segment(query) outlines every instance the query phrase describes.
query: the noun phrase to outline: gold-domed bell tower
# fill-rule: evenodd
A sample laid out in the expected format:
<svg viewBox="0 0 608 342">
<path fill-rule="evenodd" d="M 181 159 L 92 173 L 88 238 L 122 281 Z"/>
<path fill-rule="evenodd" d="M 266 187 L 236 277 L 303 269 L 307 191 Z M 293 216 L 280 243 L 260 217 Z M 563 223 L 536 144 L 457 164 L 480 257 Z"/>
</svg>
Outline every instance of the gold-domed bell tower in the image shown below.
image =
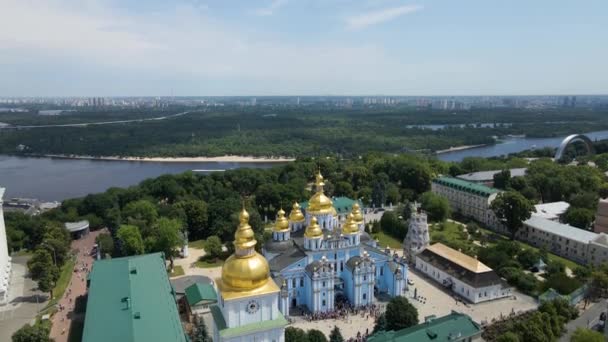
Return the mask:
<svg viewBox="0 0 608 342">
<path fill-rule="evenodd" d="M 292 209 L 289 216 L 289 225 L 291 232 L 295 232 L 300 230 L 304 228 L 305 218 L 301 210 L 300 205 L 296 202 L 293 203 Z"/>
<path fill-rule="evenodd" d="M 331 231 L 335 228 L 337 228 L 339 223 L 337 216 L 337 212 L 333 205 L 333 201 L 329 197 L 324 194 L 324 188 L 325 184 L 324 179 L 320 172 L 318 172 L 315 179 L 316 193 L 308 200 L 308 206 L 306 209 L 306 218 L 308 223 L 310 224 L 310 217 L 312 216 L 316 217 L 318 223 L 322 229 L 326 229 Z"/>
<path fill-rule="evenodd" d="M 359 228 L 356 222 L 352 213 L 348 214 L 348 215 L 346 220 L 342 227 L 342 235 L 346 237 L 349 240 L 350 244 L 354 246 L 359 244 L 360 240 L 360 233 Z"/>
<path fill-rule="evenodd" d="M 280 289 L 271 278 L 269 265 L 266 259 L 255 251 L 256 242 L 253 229 L 249 224 L 249 215 L 244 208 L 239 214 L 239 224 L 235 234 L 235 252 L 225 262 L 222 268 L 221 277 L 216 280 L 219 299 L 218 303 L 210 308 L 214 322 L 214 342 L 234 341 L 235 328 L 242 328 L 238 340 L 249 341 L 284 341 L 284 328 L 287 322 L 279 310 L 278 302 Z M 272 325 L 263 325 L 259 323 L 272 321 Z"/>
<path fill-rule="evenodd" d="M 277 213 L 277 215 L 273 229 L 273 241 L 286 241 L 290 239 L 290 233 L 289 222 L 285 216 L 285 211 L 281 208 Z"/>
<path fill-rule="evenodd" d="M 306 249 L 313 250 L 317 250 L 321 248 L 321 245 L 324 234 L 317 221 L 316 217 L 313 216 L 310 220 L 310 224 L 307 227 L 304 234 L 305 242 L 304 244 Z"/>
<path fill-rule="evenodd" d="M 355 223 L 358 227 L 361 232 L 363 232 L 365 227 L 364 217 L 359 204 L 356 200 L 352 207 L 352 211 L 353 219 Z"/>
</svg>

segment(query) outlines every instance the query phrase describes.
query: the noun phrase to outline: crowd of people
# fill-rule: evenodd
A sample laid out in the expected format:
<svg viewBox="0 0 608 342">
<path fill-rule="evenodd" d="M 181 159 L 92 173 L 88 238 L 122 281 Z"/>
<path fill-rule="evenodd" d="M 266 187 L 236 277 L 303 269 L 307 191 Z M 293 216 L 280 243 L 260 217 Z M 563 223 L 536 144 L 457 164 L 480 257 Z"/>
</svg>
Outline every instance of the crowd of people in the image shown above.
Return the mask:
<svg viewBox="0 0 608 342">
<path fill-rule="evenodd" d="M 347 321 L 350 315 L 359 315 L 367 320 L 371 318 L 371 319 L 375 320 L 376 317 L 380 315 L 380 308 L 375 304 L 354 307 L 347 302 L 338 302 L 335 309 L 325 312 L 308 313 L 304 314 L 304 319 L 308 321 L 313 321 L 331 319 L 341 319 Z"/>
</svg>

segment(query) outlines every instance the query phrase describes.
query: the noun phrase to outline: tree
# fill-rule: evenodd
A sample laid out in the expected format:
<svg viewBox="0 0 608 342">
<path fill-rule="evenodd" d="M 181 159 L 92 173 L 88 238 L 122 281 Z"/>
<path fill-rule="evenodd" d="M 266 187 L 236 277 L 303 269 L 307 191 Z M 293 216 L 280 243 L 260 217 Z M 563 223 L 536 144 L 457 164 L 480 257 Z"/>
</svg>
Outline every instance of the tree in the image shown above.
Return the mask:
<svg viewBox="0 0 608 342">
<path fill-rule="evenodd" d="M 53 297 L 53 289 L 59 277 L 59 268 L 55 265 L 50 252 L 42 248 L 38 248 L 35 252 L 32 258 L 28 262 L 28 268 L 32 279 L 37 282 L 39 291 L 48 292 L 51 300 Z"/>
<path fill-rule="evenodd" d="M 571 207 L 563 214 L 563 221 L 573 226 L 583 229 L 588 229 L 595 218 L 595 214 L 592 210 L 584 208 L 576 207 Z"/>
<path fill-rule="evenodd" d="M 113 255 L 114 251 L 114 243 L 113 239 L 111 235 L 107 233 L 102 233 L 97 236 L 96 241 L 98 248 L 100 251 L 100 255 Z"/>
<path fill-rule="evenodd" d="M 540 259 L 540 255 L 536 250 L 529 248 L 527 248 L 517 255 L 517 259 L 520 264 L 521 264 L 523 268 L 528 269 L 532 268 L 539 260 Z"/>
<path fill-rule="evenodd" d="M 158 217 L 158 213 L 154 204 L 149 201 L 145 200 L 139 200 L 128 203 L 122 211 L 122 216 L 126 218 L 128 223 L 132 225 L 136 225 L 142 229 L 146 228 L 151 227 Z"/>
<path fill-rule="evenodd" d="M 334 326 L 334 327 L 330 333 L 329 340 L 329 342 L 344 342 L 344 339 L 339 328 L 336 326 Z"/>
<path fill-rule="evenodd" d="M 398 218 L 396 213 L 392 211 L 385 211 L 382 216 L 380 222 L 381 230 L 386 233 L 400 240 L 404 239 L 407 233 L 407 227 L 405 224 L 405 222 Z"/>
<path fill-rule="evenodd" d="M 575 331 L 571 337 L 570 341 L 573 342 L 601 342 L 605 341 L 604 337 L 601 333 L 588 329 L 579 327 Z"/>
<path fill-rule="evenodd" d="M 491 204 L 491 208 L 499 220 L 506 226 L 510 233 L 512 241 L 514 240 L 518 230 L 523 227 L 523 222 L 531 217 L 531 213 L 534 211 L 534 207 L 530 201 L 517 192 L 513 191 L 508 191 L 498 194 L 498 195 Z"/>
<path fill-rule="evenodd" d="M 309 329 L 307 333 L 308 341 L 311 342 L 328 342 L 326 336 L 320 331 L 316 329 Z"/>
<path fill-rule="evenodd" d="M 448 218 L 450 214 L 450 206 L 448 200 L 444 197 L 436 194 L 432 192 L 426 192 L 422 194 L 420 200 L 422 209 L 426 211 L 430 220 L 435 221 L 442 221 Z"/>
<path fill-rule="evenodd" d="M 192 239 L 198 239 L 206 237 L 211 233 L 207 231 L 208 225 L 208 206 L 203 200 L 188 200 L 179 202 L 176 204 L 177 208 L 183 210 L 188 232 Z"/>
<path fill-rule="evenodd" d="M 137 226 L 129 225 L 122 225 L 119 229 L 117 233 L 117 237 L 123 255 L 126 256 L 139 255 L 144 253 L 144 243 L 139 229 Z"/>
<path fill-rule="evenodd" d="M 516 334 L 510 331 L 509 331 L 499 336 L 496 340 L 496 342 L 520 342 L 519 336 Z"/>
<path fill-rule="evenodd" d="M 377 316 L 374 327 L 373 332 L 374 333 L 381 331 L 386 331 L 387 329 L 387 325 L 386 314 L 384 313 L 382 313 L 378 316 Z"/>
<path fill-rule="evenodd" d="M 290 327 L 286 327 L 285 332 L 285 342 L 308 342 L 308 337 L 305 331 L 299 328 Z"/>
<path fill-rule="evenodd" d="M 493 184 L 495 188 L 506 190 L 510 185 L 510 183 L 511 175 L 510 170 L 506 169 L 494 174 L 493 179 Z"/>
<path fill-rule="evenodd" d="M 207 328 L 203 318 L 201 316 L 195 315 L 194 320 L 195 326 L 194 326 L 192 338 L 192 342 L 212 342 L 212 338 L 209 336 Z"/>
<path fill-rule="evenodd" d="M 52 341 L 49 336 L 50 332 L 50 328 L 49 324 L 40 322 L 33 325 L 26 324 L 18 330 L 12 335 L 12 342 L 50 342 Z"/>
<path fill-rule="evenodd" d="M 211 258 L 218 258 L 221 256 L 222 252 L 222 244 L 220 239 L 216 236 L 210 236 L 205 242 L 204 246 L 205 254 Z"/>
<path fill-rule="evenodd" d="M 160 251 L 164 253 L 165 257 L 170 260 L 170 269 L 173 269 L 174 258 L 177 254 L 178 248 L 182 246 L 184 242 L 182 235 L 181 224 L 180 220 L 166 218 L 162 217 L 156 222 L 154 231 L 155 245 L 154 251 Z"/>
<path fill-rule="evenodd" d="M 398 296 L 392 298 L 386 308 L 386 330 L 398 330 L 410 327 L 418 324 L 418 310 L 404 297 Z"/>
</svg>

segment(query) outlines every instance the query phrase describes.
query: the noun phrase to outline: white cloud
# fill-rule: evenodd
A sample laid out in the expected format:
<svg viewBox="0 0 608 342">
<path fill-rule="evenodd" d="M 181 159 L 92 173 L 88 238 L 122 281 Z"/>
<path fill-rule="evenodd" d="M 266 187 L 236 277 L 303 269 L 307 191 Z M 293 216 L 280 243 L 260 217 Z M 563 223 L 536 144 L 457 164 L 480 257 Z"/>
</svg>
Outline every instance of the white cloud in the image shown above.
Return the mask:
<svg viewBox="0 0 608 342">
<path fill-rule="evenodd" d="M 274 14 L 276 10 L 280 9 L 282 7 L 287 4 L 288 0 L 272 0 L 272 1 L 268 6 L 261 8 L 256 9 L 253 13 L 259 16 L 270 16 Z"/>
<path fill-rule="evenodd" d="M 387 8 L 353 16 L 346 18 L 346 25 L 349 30 L 359 30 L 374 25 L 390 21 L 404 15 L 413 13 L 422 10 L 423 6 L 413 5 L 406 5 L 397 7 Z"/>
</svg>

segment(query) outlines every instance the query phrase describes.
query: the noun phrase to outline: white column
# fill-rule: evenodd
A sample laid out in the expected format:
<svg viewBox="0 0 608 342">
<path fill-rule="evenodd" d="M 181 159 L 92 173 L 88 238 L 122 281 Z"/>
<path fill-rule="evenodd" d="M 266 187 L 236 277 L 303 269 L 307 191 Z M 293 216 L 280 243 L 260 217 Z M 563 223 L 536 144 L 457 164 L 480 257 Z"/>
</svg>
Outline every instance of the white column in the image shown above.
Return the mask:
<svg viewBox="0 0 608 342">
<path fill-rule="evenodd" d="M 4 219 L 2 207 L 3 202 L 4 188 L 0 188 L 0 303 L 4 303 L 8 298 L 8 289 L 11 266 L 8 251 L 7 239 Z"/>
</svg>

